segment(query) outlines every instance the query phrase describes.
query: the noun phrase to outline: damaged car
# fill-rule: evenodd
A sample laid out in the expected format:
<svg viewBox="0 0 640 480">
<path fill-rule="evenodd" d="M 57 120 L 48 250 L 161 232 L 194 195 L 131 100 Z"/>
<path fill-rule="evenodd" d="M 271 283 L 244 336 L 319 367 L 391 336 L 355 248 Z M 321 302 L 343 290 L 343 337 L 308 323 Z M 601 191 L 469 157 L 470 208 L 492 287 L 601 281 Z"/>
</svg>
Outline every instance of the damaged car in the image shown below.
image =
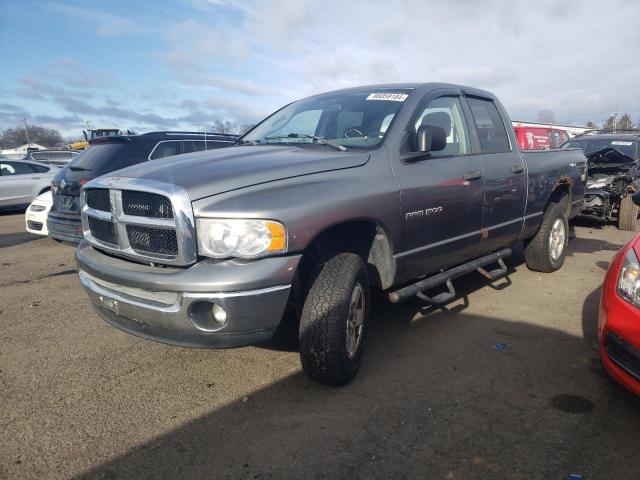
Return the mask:
<svg viewBox="0 0 640 480">
<path fill-rule="evenodd" d="M 616 221 L 619 229 L 632 231 L 636 229 L 639 207 L 632 202 L 631 195 L 639 189 L 640 174 L 639 169 L 640 155 L 638 146 L 640 133 L 633 134 L 588 134 L 575 137 L 563 145 L 563 148 L 581 148 L 588 160 L 588 178 L 584 205 L 581 215 L 585 217 L 593 218 L 603 222 Z"/>
</svg>

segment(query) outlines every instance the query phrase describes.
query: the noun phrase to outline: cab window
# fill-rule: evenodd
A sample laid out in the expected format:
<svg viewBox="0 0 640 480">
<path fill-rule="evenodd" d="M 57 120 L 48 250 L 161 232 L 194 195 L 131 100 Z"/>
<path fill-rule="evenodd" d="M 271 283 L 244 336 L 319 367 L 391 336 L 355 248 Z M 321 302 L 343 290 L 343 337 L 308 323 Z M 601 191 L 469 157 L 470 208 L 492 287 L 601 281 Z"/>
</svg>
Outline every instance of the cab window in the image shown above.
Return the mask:
<svg viewBox="0 0 640 480">
<path fill-rule="evenodd" d="M 433 125 L 438 126 L 444 129 L 446 136 L 446 147 L 442 150 L 431 152 L 431 157 L 436 157 L 461 155 L 470 153 L 469 135 L 464 118 L 460 101 L 458 97 L 444 96 L 430 101 L 426 106 L 418 108 L 419 113 L 413 125 L 414 133 L 417 133 L 418 128 L 423 125 Z"/>
</svg>

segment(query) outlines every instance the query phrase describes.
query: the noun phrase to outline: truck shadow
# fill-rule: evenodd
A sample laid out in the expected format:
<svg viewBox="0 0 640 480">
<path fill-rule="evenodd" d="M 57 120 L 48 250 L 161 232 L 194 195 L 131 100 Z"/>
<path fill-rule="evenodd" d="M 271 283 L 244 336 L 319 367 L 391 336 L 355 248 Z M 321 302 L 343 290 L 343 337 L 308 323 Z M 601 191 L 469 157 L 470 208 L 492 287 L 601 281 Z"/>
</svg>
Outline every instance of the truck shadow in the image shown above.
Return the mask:
<svg viewBox="0 0 640 480">
<path fill-rule="evenodd" d="M 10 233 L 4 234 L 0 234 L 0 248 L 4 248 L 19 245 L 46 238 L 44 237 L 32 234 L 25 231 L 26 232 Z"/>
<path fill-rule="evenodd" d="M 640 423 L 640 402 L 617 389 L 591 367 L 598 357 L 580 337 L 536 325 L 535 317 L 525 323 L 490 317 L 440 311 L 424 317 L 414 306 L 376 303 L 365 361 L 358 377 L 347 387 L 335 388 L 315 384 L 298 372 L 161 435 L 77 476 L 82 479 L 231 478 L 512 478 L 565 478 L 568 472 L 578 471 L 587 478 L 637 478 L 637 428 Z M 583 325 L 597 316 L 597 303 L 589 301 L 584 304 Z M 153 424 L 161 420 L 141 406 Z M 158 385 L 159 390 L 178 387 Z"/>
</svg>

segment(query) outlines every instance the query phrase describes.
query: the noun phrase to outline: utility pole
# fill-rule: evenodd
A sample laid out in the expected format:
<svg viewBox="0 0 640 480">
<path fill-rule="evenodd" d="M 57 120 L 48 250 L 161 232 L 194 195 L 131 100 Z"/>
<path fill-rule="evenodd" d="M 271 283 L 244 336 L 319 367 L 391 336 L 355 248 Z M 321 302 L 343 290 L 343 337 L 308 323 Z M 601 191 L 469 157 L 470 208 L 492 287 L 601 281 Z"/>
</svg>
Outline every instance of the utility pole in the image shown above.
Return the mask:
<svg viewBox="0 0 640 480">
<path fill-rule="evenodd" d="M 30 139 L 29 136 L 27 123 L 26 118 L 23 118 L 24 123 L 25 127 L 25 131 L 27 139 L 28 145 L 29 150 L 31 147 Z"/>
</svg>

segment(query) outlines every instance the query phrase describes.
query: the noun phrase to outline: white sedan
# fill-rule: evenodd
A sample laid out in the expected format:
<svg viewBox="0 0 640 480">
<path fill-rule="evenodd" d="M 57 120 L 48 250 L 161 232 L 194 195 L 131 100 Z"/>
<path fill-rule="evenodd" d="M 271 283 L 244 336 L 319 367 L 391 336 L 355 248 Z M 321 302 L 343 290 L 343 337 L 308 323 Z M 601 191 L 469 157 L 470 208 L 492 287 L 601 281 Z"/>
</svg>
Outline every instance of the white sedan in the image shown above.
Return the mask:
<svg viewBox="0 0 640 480">
<path fill-rule="evenodd" d="M 47 191 L 37 196 L 31 203 L 25 213 L 26 231 L 34 234 L 48 236 L 47 223 L 47 217 L 53 203 L 51 191 Z"/>
</svg>

